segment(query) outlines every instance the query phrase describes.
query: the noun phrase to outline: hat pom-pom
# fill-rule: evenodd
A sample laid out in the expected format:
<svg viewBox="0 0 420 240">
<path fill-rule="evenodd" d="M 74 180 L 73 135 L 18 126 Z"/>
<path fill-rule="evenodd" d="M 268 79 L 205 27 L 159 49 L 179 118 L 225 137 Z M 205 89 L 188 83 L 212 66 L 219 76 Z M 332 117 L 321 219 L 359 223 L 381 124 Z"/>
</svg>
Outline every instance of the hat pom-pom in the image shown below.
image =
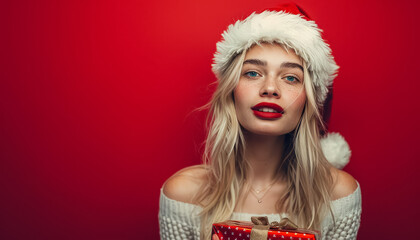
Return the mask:
<svg viewBox="0 0 420 240">
<path fill-rule="evenodd" d="M 351 152 L 348 144 L 344 138 L 338 133 L 329 133 L 321 139 L 321 144 L 322 150 L 327 160 L 335 167 L 339 169 L 341 169 L 345 167 L 348 163 L 351 155 Z"/>
</svg>

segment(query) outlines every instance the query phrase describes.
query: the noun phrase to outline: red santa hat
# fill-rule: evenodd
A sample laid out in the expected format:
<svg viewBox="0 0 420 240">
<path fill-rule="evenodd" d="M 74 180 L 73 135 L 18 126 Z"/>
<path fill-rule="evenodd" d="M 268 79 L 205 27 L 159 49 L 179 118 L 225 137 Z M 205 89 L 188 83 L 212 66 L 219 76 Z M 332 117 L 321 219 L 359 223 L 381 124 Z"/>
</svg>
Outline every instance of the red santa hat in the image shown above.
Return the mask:
<svg viewBox="0 0 420 240">
<path fill-rule="evenodd" d="M 277 43 L 287 48 L 294 50 L 296 54 L 302 58 L 305 62 L 312 80 L 316 95 L 316 101 L 323 113 L 329 113 L 323 109 L 329 107 L 329 103 L 325 104 L 334 79 L 339 68 L 333 58 L 330 47 L 324 40 L 321 35 L 322 31 L 303 9 L 295 4 L 284 4 L 276 8 L 272 8 L 259 13 L 254 12 L 244 20 L 238 20 L 236 23 L 229 25 L 227 30 L 222 33 L 222 40 L 217 43 L 217 50 L 214 56 L 214 61 L 212 69 L 216 76 L 220 76 L 228 67 L 234 57 L 258 43 L 263 42 Z M 337 133 L 325 134 L 321 142 L 322 148 L 327 159 L 337 168 L 342 168 L 348 163 L 351 153 L 348 145 L 342 136 Z"/>
</svg>

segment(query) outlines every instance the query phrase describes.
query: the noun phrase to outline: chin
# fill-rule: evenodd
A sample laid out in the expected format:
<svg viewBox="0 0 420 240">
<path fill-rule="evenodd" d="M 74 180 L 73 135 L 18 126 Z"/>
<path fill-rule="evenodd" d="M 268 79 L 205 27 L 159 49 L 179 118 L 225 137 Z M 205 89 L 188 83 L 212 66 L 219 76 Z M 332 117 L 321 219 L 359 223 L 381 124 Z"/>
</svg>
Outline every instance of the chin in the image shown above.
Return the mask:
<svg viewBox="0 0 420 240">
<path fill-rule="evenodd" d="M 274 129 L 266 127 L 258 128 L 248 128 L 242 127 L 243 130 L 248 133 L 253 134 L 265 136 L 279 136 L 287 134 L 293 131 L 294 129 L 289 130 L 291 131 L 286 130 Z"/>
</svg>

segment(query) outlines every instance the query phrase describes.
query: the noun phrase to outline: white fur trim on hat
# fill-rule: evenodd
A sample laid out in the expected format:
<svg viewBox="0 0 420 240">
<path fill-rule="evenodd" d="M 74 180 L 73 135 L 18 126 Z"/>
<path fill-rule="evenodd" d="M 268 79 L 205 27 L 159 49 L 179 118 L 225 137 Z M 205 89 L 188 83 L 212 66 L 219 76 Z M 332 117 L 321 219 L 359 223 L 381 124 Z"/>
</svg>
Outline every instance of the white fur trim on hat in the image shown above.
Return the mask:
<svg viewBox="0 0 420 240">
<path fill-rule="evenodd" d="M 212 66 L 213 72 L 218 76 L 226 70 L 233 58 L 243 51 L 248 50 L 253 44 L 264 42 L 271 42 L 278 43 L 286 47 L 294 50 L 306 63 L 314 85 L 316 90 L 317 102 L 321 106 L 327 97 L 328 89 L 336 75 L 338 67 L 335 62 L 328 44 L 321 37 L 320 30 L 315 22 L 306 20 L 299 15 L 291 14 L 280 11 L 265 11 L 261 13 L 253 13 L 244 20 L 238 20 L 235 24 L 231 24 L 228 28 L 222 35 L 223 39 L 217 43 L 217 50 L 214 56 L 214 62 Z"/>
<path fill-rule="evenodd" d="M 345 167 L 348 163 L 351 155 L 351 152 L 348 144 L 344 138 L 338 133 L 328 133 L 326 136 L 321 139 L 321 144 L 322 150 L 327 160 L 335 167 L 339 169 L 341 169 Z"/>
</svg>

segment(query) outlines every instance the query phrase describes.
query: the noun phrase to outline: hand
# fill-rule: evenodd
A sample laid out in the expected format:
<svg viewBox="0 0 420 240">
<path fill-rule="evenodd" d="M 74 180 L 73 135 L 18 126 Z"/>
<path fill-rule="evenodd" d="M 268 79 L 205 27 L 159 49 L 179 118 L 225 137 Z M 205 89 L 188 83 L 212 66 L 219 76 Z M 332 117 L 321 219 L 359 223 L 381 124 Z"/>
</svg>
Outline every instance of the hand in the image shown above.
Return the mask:
<svg viewBox="0 0 420 240">
<path fill-rule="evenodd" d="M 220 240 L 218 236 L 215 234 L 214 235 L 213 233 L 212 240 Z"/>
</svg>

